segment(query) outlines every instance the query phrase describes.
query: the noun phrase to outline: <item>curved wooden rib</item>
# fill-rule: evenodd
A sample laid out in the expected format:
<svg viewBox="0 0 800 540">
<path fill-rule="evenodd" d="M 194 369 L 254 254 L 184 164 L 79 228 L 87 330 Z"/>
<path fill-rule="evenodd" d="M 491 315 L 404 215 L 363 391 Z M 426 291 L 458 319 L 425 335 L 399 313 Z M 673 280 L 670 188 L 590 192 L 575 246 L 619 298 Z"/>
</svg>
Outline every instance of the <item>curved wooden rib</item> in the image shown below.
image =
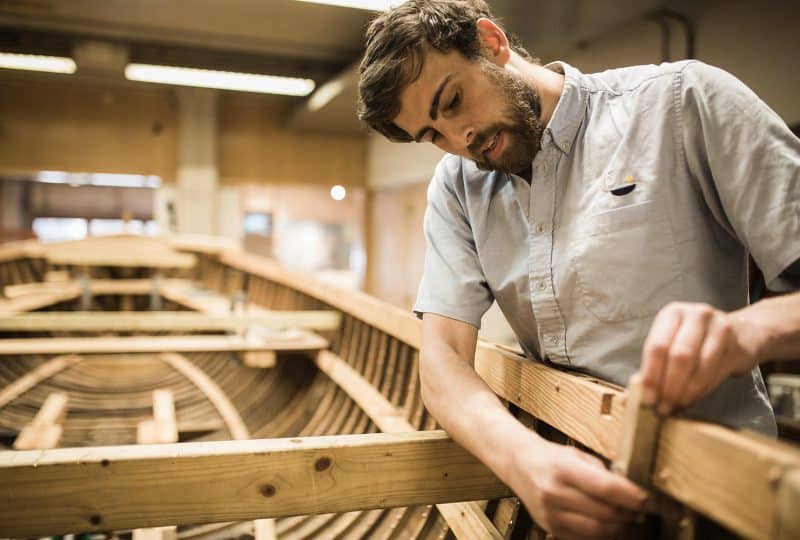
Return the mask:
<svg viewBox="0 0 800 540">
<path fill-rule="evenodd" d="M 159 358 L 182 374 L 198 387 L 219 412 L 230 432 L 233 439 L 242 440 L 250 438 L 250 433 L 241 416 L 231 401 L 218 385 L 207 375 L 187 358 L 177 353 L 161 353 Z"/>
<path fill-rule="evenodd" d="M 67 355 L 54 358 L 27 373 L 4 388 L 0 392 L 0 407 L 5 406 L 19 396 L 45 380 L 62 371 L 82 361 L 81 357 L 74 355 Z"/>
</svg>

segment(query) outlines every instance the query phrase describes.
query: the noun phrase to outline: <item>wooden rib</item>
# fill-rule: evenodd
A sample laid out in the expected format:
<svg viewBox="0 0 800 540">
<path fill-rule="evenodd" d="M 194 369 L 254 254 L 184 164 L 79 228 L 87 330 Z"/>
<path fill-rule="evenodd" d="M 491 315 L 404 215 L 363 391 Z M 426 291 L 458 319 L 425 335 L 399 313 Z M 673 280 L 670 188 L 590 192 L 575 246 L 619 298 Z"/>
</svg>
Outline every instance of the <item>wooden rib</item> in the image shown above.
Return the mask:
<svg viewBox="0 0 800 540">
<path fill-rule="evenodd" d="M 371 384 L 361 376 L 359 372 L 338 356 L 328 351 L 320 351 L 316 357 L 317 366 L 342 388 L 382 431 L 390 433 L 411 432 L 417 431 L 404 417 L 402 411 L 395 407 Z M 454 504 L 439 504 L 437 507 L 458 539 L 502 539 L 501 535 L 476 503 L 456 503 Z"/>
<path fill-rule="evenodd" d="M 256 314 L 236 314 L 214 315 L 181 311 L 163 312 L 122 312 L 114 313 L 92 312 L 57 312 L 31 313 L 9 316 L 0 316 L 0 331 L 30 332 L 49 331 L 79 331 L 96 332 L 119 331 L 152 332 L 159 331 L 241 331 L 253 326 L 269 329 L 302 328 L 316 330 L 335 330 L 339 326 L 340 314 L 332 311 L 300 311 L 282 312 L 265 310 Z"/>
<path fill-rule="evenodd" d="M 655 487 L 742 536 L 756 538 L 776 538 L 780 523 L 795 537 L 800 536 L 799 524 L 779 506 L 779 485 L 800 467 L 800 449 L 754 434 L 745 434 L 720 426 L 694 421 L 670 418 L 663 421 L 659 435 L 652 482 Z M 618 458 L 617 443 L 623 428 L 623 412 L 618 391 L 584 377 L 557 371 L 481 342 L 476 357 L 476 370 L 494 392 L 611 460 Z M 790 498 L 800 491 L 800 485 L 786 482 L 788 493 L 780 493 L 781 497 Z"/>
<path fill-rule="evenodd" d="M 187 358 L 179 354 L 173 353 L 162 353 L 158 357 L 187 378 L 201 391 L 217 410 L 228 428 L 233 439 L 241 440 L 250 439 L 250 433 L 239 412 L 221 388 L 204 372 Z"/>
<path fill-rule="evenodd" d="M 406 311 L 359 292 L 344 289 L 328 284 L 323 283 L 314 277 L 300 272 L 290 272 L 282 268 L 275 262 L 262 257 L 231 250 L 222 253 L 220 260 L 234 268 L 245 271 L 253 276 L 259 276 L 276 282 L 287 288 L 310 295 L 379 329 L 417 348 L 421 345 L 421 323 L 411 314 Z"/>
<path fill-rule="evenodd" d="M 43 381 L 68 368 L 82 361 L 81 357 L 73 355 L 58 356 L 32 370 L 8 385 L 0 391 L 0 409 L 18 397 Z"/>
<path fill-rule="evenodd" d="M 15 440 L 13 446 L 17 450 L 48 449 L 57 447 L 63 431 L 61 424 L 66 413 L 68 398 L 65 393 L 50 393 L 31 423 L 25 426 Z"/>
<path fill-rule="evenodd" d="M 352 435 L 326 437 L 68 449 L 0 453 L 0 534 L 13 537 L 61 534 L 70 531 L 98 531 L 212 521 L 229 521 L 314 513 L 336 512 L 509 496 L 509 490 L 483 465 L 440 431 L 393 434 Z"/>
<path fill-rule="evenodd" d="M 246 338 L 238 336 L 208 336 L 204 335 L 184 336 L 150 336 L 71 338 L 42 338 L 8 339 L 0 340 L 0 355 L 66 354 L 134 353 L 185 352 L 298 351 L 314 351 L 327 347 L 327 340 L 310 332 L 301 330 L 290 330 L 283 332 L 275 332 L 266 337 L 250 335 Z"/>
</svg>

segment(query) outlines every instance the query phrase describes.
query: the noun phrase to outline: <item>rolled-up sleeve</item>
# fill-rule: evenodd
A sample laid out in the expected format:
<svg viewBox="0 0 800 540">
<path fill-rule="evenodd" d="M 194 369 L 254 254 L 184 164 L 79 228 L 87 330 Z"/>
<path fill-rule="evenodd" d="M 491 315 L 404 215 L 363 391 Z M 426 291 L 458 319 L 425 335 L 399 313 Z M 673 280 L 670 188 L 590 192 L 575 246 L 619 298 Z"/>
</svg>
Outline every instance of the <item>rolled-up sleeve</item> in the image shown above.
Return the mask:
<svg viewBox="0 0 800 540">
<path fill-rule="evenodd" d="M 459 176 L 456 158 L 450 157 L 443 160 L 439 165 L 428 189 L 428 201 L 424 221 L 424 231 L 427 243 L 423 276 L 413 310 L 420 317 L 425 313 L 433 313 L 480 327 L 481 318 L 493 301 L 493 296 L 487 285 L 477 254 L 473 235 L 465 210 L 463 190 L 457 189 L 455 177 Z"/>
<path fill-rule="evenodd" d="M 786 290 L 789 285 L 780 275 L 800 258 L 800 139 L 794 136 L 782 119 L 738 79 L 724 71 L 699 62 L 691 62 L 683 69 L 676 95 L 683 146 L 690 171 L 699 183 L 705 198 L 718 221 L 745 246 L 764 275 L 767 286 L 774 290 Z"/>
</svg>

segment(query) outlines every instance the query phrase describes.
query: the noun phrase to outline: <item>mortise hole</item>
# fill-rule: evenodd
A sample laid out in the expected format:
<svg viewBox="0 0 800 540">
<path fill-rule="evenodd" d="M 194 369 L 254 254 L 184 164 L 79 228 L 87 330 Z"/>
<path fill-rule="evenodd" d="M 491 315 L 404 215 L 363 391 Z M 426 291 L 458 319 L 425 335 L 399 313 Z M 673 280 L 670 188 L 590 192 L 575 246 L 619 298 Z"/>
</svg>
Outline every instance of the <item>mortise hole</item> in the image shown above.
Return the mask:
<svg viewBox="0 0 800 540">
<path fill-rule="evenodd" d="M 610 416 L 612 407 L 613 398 L 613 394 L 602 394 L 601 411 L 601 415 Z"/>
</svg>

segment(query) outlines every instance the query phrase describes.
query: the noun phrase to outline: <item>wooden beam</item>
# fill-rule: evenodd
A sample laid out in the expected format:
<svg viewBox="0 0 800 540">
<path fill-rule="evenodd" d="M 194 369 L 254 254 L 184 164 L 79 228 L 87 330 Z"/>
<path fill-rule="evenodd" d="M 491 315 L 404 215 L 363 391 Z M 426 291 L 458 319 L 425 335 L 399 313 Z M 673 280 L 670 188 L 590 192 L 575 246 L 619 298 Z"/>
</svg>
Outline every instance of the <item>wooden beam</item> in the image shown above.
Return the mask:
<svg viewBox="0 0 800 540">
<path fill-rule="evenodd" d="M 407 421 L 403 412 L 386 399 L 379 391 L 344 360 L 329 351 L 320 351 L 316 358 L 317 367 L 322 371 L 346 392 L 382 431 L 390 433 L 415 432 L 415 428 Z M 460 540 L 502 539 L 502 536 L 477 502 L 464 502 L 462 503 L 437 504 L 437 508 L 453 531 L 454 535 Z"/>
<path fill-rule="evenodd" d="M 209 335 L 175 336 L 94 337 L 90 338 L 42 338 L 8 339 L 0 340 L 0 355 L 67 354 L 102 354 L 180 352 L 207 352 L 280 351 L 314 351 L 327 347 L 328 341 L 308 331 L 292 330 L 281 333 L 276 332 L 265 338 L 252 335 L 245 338 L 238 336 L 213 336 Z"/>
<path fill-rule="evenodd" d="M 179 439 L 176 424 L 173 395 L 171 391 L 162 389 L 153 391 L 153 402 L 154 418 L 140 422 L 137 431 L 137 444 L 154 444 L 175 443 Z M 168 526 L 144 529 L 135 529 L 132 534 L 133 540 L 175 540 L 177 536 L 177 530 L 175 526 Z"/>
<path fill-rule="evenodd" d="M 79 297 L 81 293 L 80 288 L 68 286 L 64 286 L 58 289 L 53 289 L 8 299 L 0 299 L 0 315 L 7 315 L 25 312 L 43 308 L 61 302 L 73 300 Z"/>
<path fill-rule="evenodd" d="M 77 331 L 96 332 L 129 331 L 133 332 L 190 331 L 243 331 L 252 326 L 275 330 L 290 328 L 300 328 L 325 331 L 338 328 L 341 314 L 331 311 L 270 311 L 257 314 L 236 314 L 216 315 L 179 311 L 157 312 L 54 312 L 30 313 L 0 317 L 0 331 L 29 332 L 52 331 Z"/>
<path fill-rule="evenodd" d="M 146 295 L 152 293 L 154 286 L 159 289 L 166 288 L 174 288 L 181 290 L 193 287 L 192 282 L 188 280 L 176 279 L 157 281 L 150 279 L 98 279 L 89 281 L 89 292 L 93 295 L 123 294 L 138 295 Z M 61 292 L 65 294 L 69 293 L 79 295 L 83 289 L 82 283 L 78 281 L 60 282 L 44 282 L 34 282 L 15 285 L 9 285 L 4 288 L 4 297 L 12 299 L 18 299 L 40 294 L 45 295 Z"/>
<path fill-rule="evenodd" d="M 418 505 L 509 496 L 511 492 L 486 467 L 440 431 L 395 434 L 349 435 L 322 437 L 64 449 L 0 453 L 0 536 L 23 537 L 221 521 L 236 521 L 274 517 Z"/>
<path fill-rule="evenodd" d="M 57 447 L 63 431 L 61 423 L 66 413 L 68 398 L 66 394 L 60 393 L 50 393 L 32 422 L 24 427 L 14 442 L 13 448 L 17 450 L 47 449 Z"/>
<path fill-rule="evenodd" d="M 787 491 L 780 494 L 782 499 L 794 497 L 800 490 L 800 486 L 788 481 L 793 471 L 800 469 L 800 449 L 759 435 L 739 432 L 717 425 L 670 417 L 662 422 L 651 481 L 654 487 L 745 537 L 756 538 L 776 538 L 779 524 L 789 528 L 792 537 L 800 537 L 800 525 L 779 504 L 779 486 L 785 485 Z M 618 457 L 617 442 L 622 435 L 623 411 L 617 390 L 588 378 L 558 371 L 482 342 L 478 348 L 475 366 L 478 373 L 497 394 L 613 461 Z"/>
<path fill-rule="evenodd" d="M 172 353 L 162 353 L 158 357 L 188 379 L 201 391 L 217 410 L 225 423 L 233 439 L 240 440 L 250 439 L 250 433 L 240 414 L 225 392 L 204 372 L 188 359 L 180 354 Z"/>
<path fill-rule="evenodd" d="M 0 409 L 18 397 L 43 381 L 68 368 L 82 361 L 81 357 L 73 355 L 66 355 L 57 357 L 52 359 L 30 371 L 7 386 L 0 391 Z"/>
</svg>

